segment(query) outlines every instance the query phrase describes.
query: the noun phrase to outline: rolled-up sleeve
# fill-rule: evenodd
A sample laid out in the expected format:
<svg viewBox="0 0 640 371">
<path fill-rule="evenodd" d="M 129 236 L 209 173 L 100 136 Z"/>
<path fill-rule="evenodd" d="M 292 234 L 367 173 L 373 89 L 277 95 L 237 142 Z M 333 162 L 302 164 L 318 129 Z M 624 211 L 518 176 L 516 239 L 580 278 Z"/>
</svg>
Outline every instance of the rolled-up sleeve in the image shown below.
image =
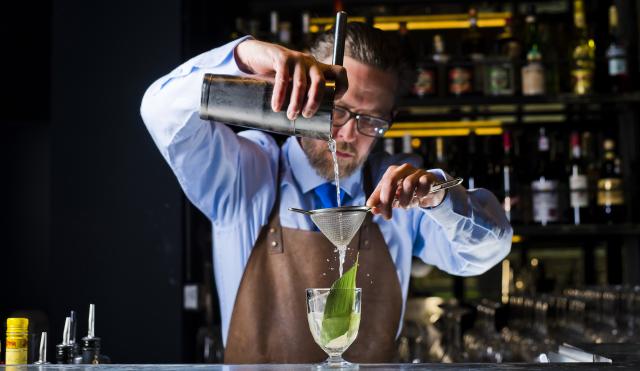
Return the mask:
<svg viewBox="0 0 640 371">
<path fill-rule="evenodd" d="M 171 168 L 189 200 L 214 222 L 220 223 L 234 219 L 250 210 L 253 195 L 269 195 L 275 192 L 265 192 L 265 187 L 274 190 L 279 148 L 270 136 L 260 133 L 248 133 L 237 135 L 225 125 L 200 119 L 199 114 L 201 87 L 204 74 L 209 73 L 233 75 L 242 75 L 235 61 L 234 48 L 247 38 L 242 38 L 202 54 L 186 62 L 152 84 L 145 93 L 140 110 L 144 122 L 160 152 Z M 259 202 L 274 202 L 271 198 L 263 198 Z"/>
<path fill-rule="evenodd" d="M 489 191 L 485 189 L 476 189 L 469 191 L 460 185 L 448 190 L 447 195 L 439 206 L 429 209 L 423 209 L 416 213 L 416 222 L 417 232 L 415 240 L 413 253 L 424 261 L 452 274 L 464 276 L 477 275 L 483 273 L 506 257 L 510 250 L 513 230 L 497 198 Z M 443 172 L 437 171 L 449 179 Z"/>
</svg>

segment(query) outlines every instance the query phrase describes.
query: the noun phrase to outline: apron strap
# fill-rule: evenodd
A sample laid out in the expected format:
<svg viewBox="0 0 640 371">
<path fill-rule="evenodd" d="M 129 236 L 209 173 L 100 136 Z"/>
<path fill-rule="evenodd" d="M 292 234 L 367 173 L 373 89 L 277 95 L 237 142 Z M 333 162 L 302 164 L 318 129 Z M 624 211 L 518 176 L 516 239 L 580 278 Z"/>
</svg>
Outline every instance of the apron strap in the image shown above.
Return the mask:
<svg viewBox="0 0 640 371">
<path fill-rule="evenodd" d="M 280 197 L 280 192 L 281 172 L 282 167 L 280 163 L 281 161 L 281 155 L 279 158 L 277 165 L 275 188 L 275 200 L 266 225 L 263 228 L 262 234 L 266 232 L 266 236 L 269 254 L 279 254 L 283 253 L 283 247 L 284 247 L 282 235 L 282 228 L 279 221 Z"/>
</svg>

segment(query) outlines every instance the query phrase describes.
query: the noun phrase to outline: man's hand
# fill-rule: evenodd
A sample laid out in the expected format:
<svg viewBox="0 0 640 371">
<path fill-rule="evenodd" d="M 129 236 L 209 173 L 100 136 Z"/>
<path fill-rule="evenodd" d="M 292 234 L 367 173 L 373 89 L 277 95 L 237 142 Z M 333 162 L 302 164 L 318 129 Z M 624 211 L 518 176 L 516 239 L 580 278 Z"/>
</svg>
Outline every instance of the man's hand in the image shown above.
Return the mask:
<svg viewBox="0 0 640 371">
<path fill-rule="evenodd" d="M 343 95 L 348 86 L 346 70 L 340 66 L 329 65 L 318 62 L 313 56 L 299 52 L 287 49 L 281 46 L 255 40 L 247 40 L 238 44 L 235 50 L 235 56 L 237 64 L 243 72 L 253 74 L 272 79 L 274 86 L 271 104 L 273 111 L 278 112 L 284 107 L 288 85 L 292 82 L 291 98 L 287 110 L 287 117 L 291 120 L 295 120 L 301 112 L 305 118 L 313 116 L 318 109 L 323 97 L 323 87 L 326 80 L 334 80 L 336 84 L 335 100 Z"/>
<path fill-rule="evenodd" d="M 419 201 L 419 207 L 433 207 L 439 205 L 445 197 L 445 190 L 429 194 L 432 184 L 437 183 L 438 179 L 435 175 L 424 170 L 415 168 L 409 164 L 404 164 L 400 166 L 390 166 L 385 173 L 366 203 L 367 207 L 372 207 L 372 214 L 382 214 L 387 221 L 392 217 L 392 208 L 395 207 L 407 208 L 416 205 L 412 201 L 414 193 Z"/>
</svg>

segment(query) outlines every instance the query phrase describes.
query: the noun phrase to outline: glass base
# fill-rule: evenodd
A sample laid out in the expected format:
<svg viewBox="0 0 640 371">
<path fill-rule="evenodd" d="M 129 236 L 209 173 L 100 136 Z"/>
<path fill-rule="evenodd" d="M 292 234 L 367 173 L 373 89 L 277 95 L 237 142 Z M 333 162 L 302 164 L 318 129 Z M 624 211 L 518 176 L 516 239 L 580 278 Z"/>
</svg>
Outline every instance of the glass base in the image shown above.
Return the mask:
<svg viewBox="0 0 640 371">
<path fill-rule="evenodd" d="M 359 365 L 347 361 L 342 358 L 341 355 L 336 355 L 334 356 L 330 356 L 325 362 L 315 365 L 315 369 L 336 369 L 351 370 L 355 370 L 359 369 Z"/>
</svg>

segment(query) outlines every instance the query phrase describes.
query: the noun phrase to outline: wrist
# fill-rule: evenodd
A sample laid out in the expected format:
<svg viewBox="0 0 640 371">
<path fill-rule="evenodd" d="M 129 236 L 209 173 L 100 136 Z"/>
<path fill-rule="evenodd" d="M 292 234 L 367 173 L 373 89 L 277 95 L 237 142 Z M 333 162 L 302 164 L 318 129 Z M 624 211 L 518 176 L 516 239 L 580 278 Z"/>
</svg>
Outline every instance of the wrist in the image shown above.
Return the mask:
<svg viewBox="0 0 640 371">
<path fill-rule="evenodd" d="M 254 70 L 252 69 L 248 60 L 247 52 L 247 48 L 253 40 L 248 39 L 239 43 L 234 49 L 234 57 L 236 64 L 240 70 L 244 73 L 249 74 L 255 74 Z"/>
</svg>

